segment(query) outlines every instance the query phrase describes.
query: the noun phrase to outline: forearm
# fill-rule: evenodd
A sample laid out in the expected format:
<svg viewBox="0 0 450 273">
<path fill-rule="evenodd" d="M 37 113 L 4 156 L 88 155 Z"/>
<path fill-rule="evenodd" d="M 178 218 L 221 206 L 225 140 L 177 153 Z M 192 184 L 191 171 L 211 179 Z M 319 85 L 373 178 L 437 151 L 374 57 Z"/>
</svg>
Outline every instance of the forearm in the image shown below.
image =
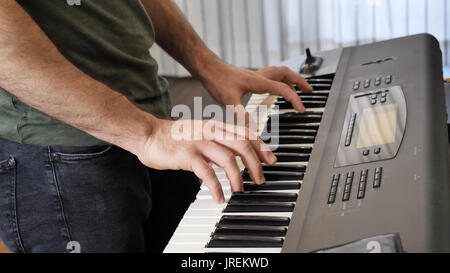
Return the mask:
<svg viewBox="0 0 450 273">
<path fill-rule="evenodd" d="M 90 134 L 102 140 L 119 146 L 134 153 L 138 152 L 139 147 L 143 146 L 151 131 L 152 116 L 140 110 L 123 96 L 85 74 L 68 61 L 62 55 L 37 25 L 15 1 L 7 0 L 0 3 L 0 62 L 2 66 L 0 72 L 0 86 L 26 104 L 52 117 Z"/>
<path fill-rule="evenodd" d="M 144 6 L 151 18 L 156 32 L 156 42 L 175 59 L 180 63 L 193 75 L 199 78 L 204 78 L 208 69 L 215 67 L 220 61 L 214 53 L 208 49 L 173 1 L 171 0 L 141 0 Z"/>
</svg>

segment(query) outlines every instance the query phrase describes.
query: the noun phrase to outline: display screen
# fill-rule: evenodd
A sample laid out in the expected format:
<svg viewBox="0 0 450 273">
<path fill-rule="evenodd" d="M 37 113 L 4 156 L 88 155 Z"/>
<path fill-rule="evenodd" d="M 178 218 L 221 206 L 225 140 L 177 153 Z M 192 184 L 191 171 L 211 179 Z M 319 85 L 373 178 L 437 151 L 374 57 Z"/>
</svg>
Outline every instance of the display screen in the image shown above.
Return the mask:
<svg viewBox="0 0 450 273">
<path fill-rule="evenodd" d="M 394 143 L 396 135 L 397 121 L 398 104 L 392 104 L 378 107 L 364 109 L 360 122 L 359 127 L 359 131 L 357 143 L 357 148 L 365 148 L 392 143 Z"/>
</svg>

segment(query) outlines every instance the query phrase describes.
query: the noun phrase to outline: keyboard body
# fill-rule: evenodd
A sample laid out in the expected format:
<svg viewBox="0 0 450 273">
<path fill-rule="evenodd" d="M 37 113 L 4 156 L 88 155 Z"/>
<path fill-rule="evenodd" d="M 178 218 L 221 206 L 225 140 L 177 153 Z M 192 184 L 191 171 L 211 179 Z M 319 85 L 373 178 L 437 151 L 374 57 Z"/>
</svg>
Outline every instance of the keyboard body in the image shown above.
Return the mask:
<svg viewBox="0 0 450 273">
<path fill-rule="evenodd" d="M 450 194 L 448 150 L 446 124 L 445 95 L 442 78 L 442 59 L 438 42 L 430 35 L 417 35 L 363 46 L 343 49 L 328 102 L 329 106 L 325 112 L 308 168 L 290 225 L 283 252 L 308 252 L 340 245 L 362 239 L 384 234 L 399 233 L 405 252 L 450 252 Z M 404 136 L 396 156 L 390 159 L 336 168 L 335 163 L 340 140 L 350 96 L 356 92 L 387 88 L 399 85 L 403 90 L 406 102 L 407 118 Z M 355 172 L 350 201 L 342 202 L 345 184 L 342 178 L 334 204 L 327 204 L 334 174 L 340 174 L 345 178 L 350 172 Z M 364 199 L 357 198 L 360 175 L 362 170 L 368 170 L 368 178 Z M 375 169 L 382 167 L 382 179 L 380 187 L 373 187 Z M 387 75 L 392 75 L 392 81 L 389 85 L 384 82 L 378 87 L 374 87 L 373 83 L 380 75 L 384 80 Z M 373 82 L 369 88 L 363 88 L 363 82 L 369 78 Z M 354 91 L 355 81 L 361 81 L 361 89 Z M 368 65 L 362 65 L 368 62 L 375 62 Z M 377 60 L 393 59 L 386 61 Z"/>
</svg>

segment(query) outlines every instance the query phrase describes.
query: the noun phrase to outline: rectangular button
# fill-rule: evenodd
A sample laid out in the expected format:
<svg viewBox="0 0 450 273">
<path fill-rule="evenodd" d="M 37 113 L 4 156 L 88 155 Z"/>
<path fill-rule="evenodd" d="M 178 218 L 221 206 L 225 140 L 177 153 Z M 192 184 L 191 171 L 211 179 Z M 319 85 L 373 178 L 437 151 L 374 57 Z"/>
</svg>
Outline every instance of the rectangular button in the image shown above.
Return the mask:
<svg viewBox="0 0 450 273">
<path fill-rule="evenodd" d="M 337 180 L 333 180 L 332 185 L 332 187 L 337 187 L 339 183 L 339 182 L 338 178 Z"/>
<path fill-rule="evenodd" d="M 348 147 L 351 145 L 351 139 L 350 138 L 346 138 L 345 142 L 345 146 Z"/>
<path fill-rule="evenodd" d="M 333 204 L 335 202 L 336 196 L 337 195 L 330 195 L 328 200 L 328 204 Z"/>
<path fill-rule="evenodd" d="M 381 85 L 382 77 L 377 77 L 375 83 L 376 87 L 377 86 Z"/>
<path fill-rule="evenodd" d="M 337 187 L 332 187 L 330 193 L 330 195 L 336 195 L 337 191 Z"/>
<path fill-rule="evenodd" d="M 346 183 L 344 192 L 346 193 L 350 193 L 351 191 L 352 184 L 351 186 L 351 184 L 347 184 Z"/>
<path fill-rule="evenodd" d="M 373 187 L 376 188 L 382 187 L 381 186 L 381 180 L 377 179 L 379 180 L 374 180 L 374 182 Z"/>
<path fill-rule="evenodd" d="M 359 191 L 358 194 L 357 198 L 359 199 L 363 199 L 365 196 L 365 191 Z"/>
<path fill-rule="evenodd" d="M 350 171 L 347 175 L 347 178 L 351 178 L 353 181 L 354 173 L 355 173 L 353 170 L 351 173 Z"/>
<path fill-rule="evenodd" d="M 344 203 L 345 201 L 349 201 L 350 199 L 350 193 L 344 193 L 343 198 Z"/>
<path fill-rule="evenodd" d="M 350 119 L 347 129 L 347 133 L 345 141 L 345 146 L 347 147 L 351 145 L 352 138 L 354 129 L 354 127 L 356 120 L 357 115 L 356 113 L 351 115 L 353 116 Z"/>
<path fill-rule="evenodd" d="M 382 172 L 383 169 L 380 167 L 375 169 L 374 182 L 373 187 L 375 188 L 379 188 L 381 186 Z"/>
<path fill-rule="evenodd" d="M 359 191 L 365 191 L 366 187 L 366 182 L 361 182 L 359 185 Z"/>
<path fill-rule="evenodd" d="M 386 84 L 391 84 L 392 82 L 392 75 L 388 75 L 386 78 L 386 82 L 385 80 Z"/>
</svg>

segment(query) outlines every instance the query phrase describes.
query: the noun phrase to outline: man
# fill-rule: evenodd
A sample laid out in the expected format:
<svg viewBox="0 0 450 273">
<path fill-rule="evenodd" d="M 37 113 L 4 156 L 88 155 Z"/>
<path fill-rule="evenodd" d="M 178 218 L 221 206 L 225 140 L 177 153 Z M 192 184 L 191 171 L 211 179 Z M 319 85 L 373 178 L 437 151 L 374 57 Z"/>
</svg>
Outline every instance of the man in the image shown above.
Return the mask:
<svg viewBox="0 0 450 273">
<path fill-rule="evenodd" d="M 83 252 L 136 252 L 148 250 L 145 225 L 151 209 L 151 183 L 156 183 L 155 170 L 182 170 L 194 172 L 210 190 L 217 203 L 224 202 L 222 189 L 209 163 L 213 162 L 225 168 L 233 191 L 242 191 L 242 182 L 235 156 L 240 156 L 250 172 L 254 182 L 260 184 L 264 182 L 261 163 L 274 164 L 277 158 L 270 152 L 264 151 L 261 140 L 240 139 L 237 132 L 216 123 L 214 130 L 232 138 L 177 141 L 170 136 L 173 122 L 169 120 L 167 82 L 157 76 L 157 65 L 148 52 L 154 40 L 204 84 L 216 100 L 225 105 L 239 105 L 243 95 L 249 92 L 260 93 L 270 92 L 285 97 L 300 112 L 306 111 L 292 87 L 296 85 L 305 91 L 313 91 L 303 78 L 286 68 L 268 68 L 255 72 L 236 68 L 222 62 L 204 45 L 171 0 L 121 0 L 113 1 L 91 0 L 72 1 L 58 0 L 2 0 L 0 4 L 0 173 L 0 237 L 13 252 L 67 252 L 67 248 L 77 248 Z"/>
</svg>

